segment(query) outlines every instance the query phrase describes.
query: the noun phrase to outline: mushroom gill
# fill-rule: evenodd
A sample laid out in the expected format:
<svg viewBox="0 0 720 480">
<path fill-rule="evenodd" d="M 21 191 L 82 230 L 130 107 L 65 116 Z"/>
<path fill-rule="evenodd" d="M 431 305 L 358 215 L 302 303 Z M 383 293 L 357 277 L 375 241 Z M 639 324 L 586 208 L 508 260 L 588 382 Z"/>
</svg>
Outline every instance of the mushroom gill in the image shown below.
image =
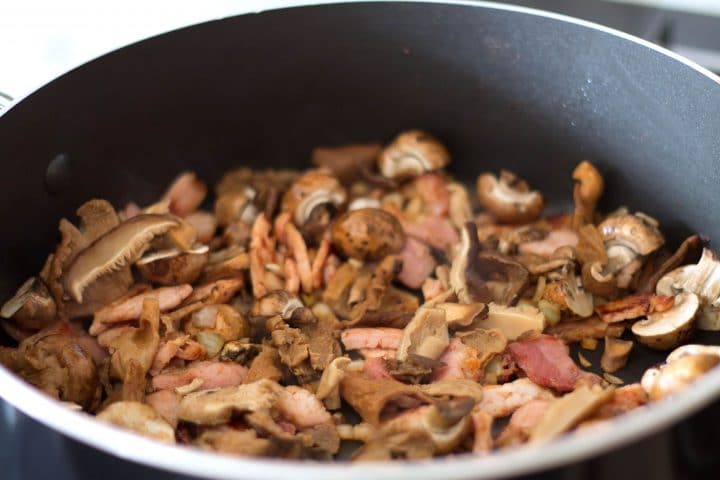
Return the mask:
<svg viewBox="0 0 720 480">
<path fill-rule="evenodd" d="M 82 303 L 83 299 L 83 291 L 98 278 L 104 275 L 115 271 L 138 260 L 155 236 L 165 233 L 174 227 L 178 227 L 178 221 L 166 215 L 144 214 L 130 218 L 100 237 L 91 245 L 80 253 L 70 266 L 63 278 L 63 286 L 76 302 Z"/>
</svg>

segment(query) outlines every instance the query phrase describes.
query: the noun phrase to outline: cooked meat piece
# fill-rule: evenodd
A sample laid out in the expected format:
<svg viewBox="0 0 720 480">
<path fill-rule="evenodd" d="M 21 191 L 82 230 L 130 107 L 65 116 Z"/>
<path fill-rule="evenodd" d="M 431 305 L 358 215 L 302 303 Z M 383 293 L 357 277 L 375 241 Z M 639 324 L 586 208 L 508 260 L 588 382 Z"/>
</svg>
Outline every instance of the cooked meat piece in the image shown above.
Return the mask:
<svg viewBox="0 0 720 480">
<path fill-rule="evenodd" d="M 144 401 L 150 406 L 167 422 L 175 429 L 177 426 L 177 410 L 182 396 L 178 394 L 172 389 L 166 389 L 162 390 L 159 390 L 146 396 Z"/>
<path fill-rule="evenodd" d="M 617 337 L 621 336 L 625 328 L 623 324 L 618 323 L 614 324 L 609 324 L 603 321 L 597 316 L 593 316 L 585 319 L 575 319 L 568 321 L 562 321 L 554 325 L 548 327 L 544 332 L 557 337 L 566 343 L 575 343 L 580 341 L 585 338 L 590 338 L 601 339 L 607 336 Z"/>
<path fill-rule="evenodd" d="M 432 381 L 456 379 L 468 379 L 479 380 L 482 375 L 482 369 L 483 365 L 478 357 L 478 351 L 471 347 L 466 345 L 459 338 L 454 338 L 444 352 L 438 359 L 439 365 L 433 369 Z"/>
<path fill-rule="evenodd" d="M 500 385 L 491 385 L 483 387 L 483 395 L 482 399 L 478 404 L 478 408 L 488 413 L 494 418 L 505 417 L 527 403 L 534 400 L 552 400 L 554 397 L 551 391 L 537 385 L 527 378 L 523 378 Z"/>
<path fill-rule="evenodd" d="M 400 254 L 402 261 L 402 269 L 397 277 L 399 281 L 409 288 L 416 289 L 420 288 L 425 280 L 432 274 L 437 264 L 427 245 L 412 237 L 408 237 Z"/>
<path fill-rule="evenodd" d="M 647 394 L 639 383 L 634 383 L 617 388 L 608 402 L 599 407 L 592 418 L 597 419 L 605 419 L 614 417 L 622 414 L 644 405 L 648 403 L 649 399 Z"/>
<path fill-rule="evenodd" d="M 289 386 L 285 388 L 285 395 L 281 395 L 276 402 L 275 406 L 281 413 L 286 418 L 299 428 L 307 428 L 331 421 L 331 416 L 317 397 L 307 390 L 296 386 Z"/>
<path fill-rule="evenodd" d="M 387 368 L 386 359 L 378 356 L 379 357 L 366 357 L 363 366 L 363 372 L 366 377 L 370 379 L 393 379 Z"/>
<path fill-rule="evenodd" d="M 513 342 L 508 345 L 508 349 L 519 366 L 528 376 L 532 381 L 538 385 L 551 388 L 561 392 L 573 391 L 575 384 L 580 376 L 580 371 L 570 357 L 566 346 L 557 338 L 547 335 L 541 335 L 534 339 L 523 341 Z"/>
<path fill-rule="evenodd" d="M 472 452 L 478 454 L 489 453 L 493 447 L 492 427 L 493 421 L 493 417 L 488 413 L 477 406 L 476 405 L 471 414 L 474 434 Z"/>
<path fill-rule="evenodd" d="M 551 401 L 542 399 L 530 401 L 519 408 L 513 413 L 508 424 L 503 430 L 497 439 L 496 444 L 502 447 L 516 445 L 527 441 L 532 431 L 540 421 L 547 411 Z"/>
<path fill-rule="evenodd" d="M 183 369 L 178 370 L 164 371 L 152 378 L 152 387 L 157 390 L 164 389 L 169 389 L 181 387 L 190 383 L 196 379 L 202 380 L 202 388 L 206 389 L 219 388 L 240 385 L 243 381 L 248 371 L 246 367 L 234 363 L 222 362 L 201 361 L 194 363 Z"/>
<path fill-rule="evenodd" d="M 375 327 L 377 328 L 352 328 L 342 331 L 341 336 L 341 340 L 346 350 L 371 349 L 397 349 L 403 334 L 403 329 Z"/>
</svg>

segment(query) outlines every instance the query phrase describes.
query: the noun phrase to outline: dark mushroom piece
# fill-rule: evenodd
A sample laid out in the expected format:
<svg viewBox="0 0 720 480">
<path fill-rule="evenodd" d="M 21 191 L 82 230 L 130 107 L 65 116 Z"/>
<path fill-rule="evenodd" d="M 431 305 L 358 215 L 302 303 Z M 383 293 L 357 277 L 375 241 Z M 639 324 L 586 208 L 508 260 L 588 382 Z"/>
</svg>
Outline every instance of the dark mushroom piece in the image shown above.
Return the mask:
<svg viewBox="0 0 720 480">
<path fill-rule="evenodd" d="M 363 261 L 377 261 L 388 255 L 399 253 L 405 242 L 405 234 L 401 225 L 397 219 L 389 213 L 377 208 L 366 208 L 347 212 L 336 220 L 332 228 L 332 245 L 344 256 Z"/>
<path fill-rule="evenodd" d="M 36 277 L 32 277 L 25 282 L 17 291 L 13 297 L 4 304 L 0 310 L 0 316 L 6 319 L 12 319 L 12 322 L 19 328 L 27 330 L 37 330 L 45 327 L 55 321 L 56 311 L 56 304 L 50 293 L 44 283 Z"/>
</svg>

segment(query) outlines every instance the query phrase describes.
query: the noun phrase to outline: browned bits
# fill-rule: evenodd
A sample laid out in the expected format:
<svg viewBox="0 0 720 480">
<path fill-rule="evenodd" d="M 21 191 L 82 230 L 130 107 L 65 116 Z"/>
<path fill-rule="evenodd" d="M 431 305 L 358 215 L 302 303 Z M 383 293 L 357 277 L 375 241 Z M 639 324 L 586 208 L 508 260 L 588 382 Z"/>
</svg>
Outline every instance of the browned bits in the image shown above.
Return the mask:
<svg viewBox="0 0 720 480">
<path fill-rule="evenodd" d="M 405 241 L 405 235 L 401 225 L 394 216 L 380 209 L 366 208 L 345 213 L 335 223 L 332 228 L 332 245 L 345 256 L 363 261 L 377 261 L 390 254 L 398 253 L 402 248 Z"/>
</svg>

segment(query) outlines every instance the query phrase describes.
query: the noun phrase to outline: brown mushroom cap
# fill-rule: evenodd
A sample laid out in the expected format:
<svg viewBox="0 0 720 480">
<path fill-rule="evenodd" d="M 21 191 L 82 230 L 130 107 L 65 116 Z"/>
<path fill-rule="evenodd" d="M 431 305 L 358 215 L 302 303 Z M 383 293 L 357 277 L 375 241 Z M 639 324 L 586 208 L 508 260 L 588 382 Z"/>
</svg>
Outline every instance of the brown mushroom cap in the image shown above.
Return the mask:
<svg viewBox="0 0 720 480">
<path fill-rule="evenodd" d="M 40 329 L 50 324 L 55 320 L 56 310 L 56 304 L 50 293 L 44 283 L 36 277 L 32 277 L 25 282 L 18 289 L 14 296 L 4 304 L 0 310 L 0 316 L 7 319 L 12 319 L 17 326 L 24 329 Z"/>
<path fill-rule="evenodd" d="M 401 225 L 397 219 L 389 213 L 377 208 L 366 208 L 346 213 L 336 220 L 332 228 L 332 244 L 344 256 L 364 261 L 377 261 L 388 255 L 400 252 L 405 242 L 405 234 Z"/>
<path fill-rule="evenodd" d="M 378 159 L 378 167 L 383 176 L 394 179 L 401 179 L 416 176 L 426 172 L 443 168 L 450 162 L 450 156 L 446 148 L 437 140 L 428 134 L 420 130 L 409 130 L 398 135 L 381 153 Z"/>
<path fill-rule="evenodd" d="M 174 249 L 158 252 L 154 252 L 141 258 L 135 265 L 139 273 L 148 281 L 162 285 L 175 285 L 185 283 L 193 283 L 200 277 L 208 260 L 208 246 L 201 245 L 188 251 L 184 252 L 178 249 Z"/>
<path fill-rule="evenodd" d="M 91 245 L 80 253 L 69 267 L 63 278 L 64 289 L 80 304 L 83 299 L 83 292 L 87 287 L 101 276 L 115 271 L 138 260 L 142 254 L 149 246 L 152 239 L 179 225 L 179 221 L 167 215 L 141 214 L 127 220 L 100 237 Z"/>
<path fill-rule="evenodd" d="M 656 312 L 648 315 L 647 319 L 636 322 L 632 327 L 632 331 L 639 342 L 651 348 L 662 350 L 667 350 L 677 346 L 689 337 L 692 332 L 699 307 L 699 300 L 696 294 L 685 292 L 675 296 L 675 302 L 673 307 L 663 312 Z"/>
<path fill-rule="evenodd" d="M 635 214 L 623 214 L 611 216 L 604 220 L 598 227 L 607 246 L 617 245 L 621 245 L 629 248 L 637 254 L 644 255 L 651 253 L 661 247 L 664 243 L 664 238 L 656 225 L 651 224 L 648 220 L 648 217 Z"/>
<path fill-rule="evenodd" d="M 720 364 L 720 358 L 716 355 L 700 353 L 700 354 L 683 356 L 662 368 L 652 382 L 649 394 L 651 400 L 657 400 L 678 393 L 698 378 L 713 368 Z"/>
<path fill-rule="evenodd" d="M 502 170 L 499 178 L 492 174 L 486 173 L 479 176 L 477 182 L 477 192 L 481 205 L 492 213 L 500 222 L 509 223 L 528 223 L 537 219 L 543 210 L 544 202 L 542 195 L 537 191 L 530 191 L 527 183 L 508 171 Z"/>
<path fill-rule="evenodd" d="M 314 209 L 321 205 L 331 204 L 337 207 L 345 202 L 346 196 L 345 190 L 337 179 L 325 171 L 321 170 L 314 170 L 306 173 L 299 177 L 283 195 L 281 210 L 291 213 L 294 223 L 299 226 L 304 225 L 310 217 Z"/>
</svg>

